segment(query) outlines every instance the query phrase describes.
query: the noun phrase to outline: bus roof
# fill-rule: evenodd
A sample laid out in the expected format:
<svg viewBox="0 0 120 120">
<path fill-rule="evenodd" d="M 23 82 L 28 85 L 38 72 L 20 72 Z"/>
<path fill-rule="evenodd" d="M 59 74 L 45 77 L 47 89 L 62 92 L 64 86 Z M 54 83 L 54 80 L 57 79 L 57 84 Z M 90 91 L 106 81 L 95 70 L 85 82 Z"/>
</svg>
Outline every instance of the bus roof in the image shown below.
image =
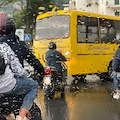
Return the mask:
<svg viewBox="0 0 120 120">
<path fill-rule="evenodd" d="M 51 16 L 56 15 L 69 15 L 72 10 L 59 10 L 57 11 L 49 11 L 40 15 L 37 16 L 37 19 L 42 19 L 42 18 Z"/>
<path fill-rule="evenodd" d="M 82 11 L 78 11 L 74 9 L 70 10 L 62 10 L 52 11 L 54 10 L 50 11 L 49 11 L 40 15 L 37 16 L 37 20 L 40 19 L 47 17 L 49 17 L 55 15 L 65 15 L 78 14 L 78 15 L 91 17 L 102 18 L 114 20 L 120 20 L 120 17 L 118 16 L 103 15 L 101 14 L 91 13 Z"/>
</svg>

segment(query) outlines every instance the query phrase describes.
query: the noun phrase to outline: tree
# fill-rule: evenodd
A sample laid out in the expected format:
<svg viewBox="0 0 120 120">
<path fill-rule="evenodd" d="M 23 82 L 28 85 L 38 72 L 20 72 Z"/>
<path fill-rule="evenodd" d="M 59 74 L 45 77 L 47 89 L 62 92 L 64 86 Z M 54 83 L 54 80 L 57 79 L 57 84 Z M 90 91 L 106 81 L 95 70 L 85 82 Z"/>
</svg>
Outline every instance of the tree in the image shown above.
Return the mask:
<svg viewBox="0 0 120 120">
<path fill-rule="evenodd" d="M 20 16 L 16 13 L 15 12 L 14 16 L 17 22 L 17 29 L 20 25 L 20 23 L 21 23 L 21 29 L 23 25 L 24 27 L 25 25 L 25 33 L 30 33 L 33 37 L 33 34 L 35 30 L 36 18 L 38 15 L 38 13 L 42 10 L 37 9 L 40 7 L 45 7 L 45 10 L 42 12 L 47 12 L 49 9 L 49 5 L 54 4 L 54 0 L 27 0 L 27 4 L 26 5 L 22 10 L 20 14 L 22 16 Z M 22 21 L 20 22 L 18 21 Z"/>
<path fill-rule="evenodd" d="M 0 8 L 1 8 L 10 3 L 17 1 L 18 0 L 4 0 L 0 2 Z"/>
<path fill-rule="evenodd" d="M 21 13 L 20 12 L 16 12 L 14 15 L 15 20 L 16 24 L 16 29 L 22 28 L 21 27 L 21 18 L 20 20 Z"/>
</svg>

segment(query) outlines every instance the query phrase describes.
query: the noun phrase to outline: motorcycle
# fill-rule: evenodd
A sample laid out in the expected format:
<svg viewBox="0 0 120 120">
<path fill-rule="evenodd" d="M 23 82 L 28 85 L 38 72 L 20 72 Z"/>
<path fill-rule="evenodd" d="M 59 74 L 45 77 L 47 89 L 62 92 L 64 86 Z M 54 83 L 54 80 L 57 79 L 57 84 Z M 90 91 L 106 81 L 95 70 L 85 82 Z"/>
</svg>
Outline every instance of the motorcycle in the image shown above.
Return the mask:
<svg viewBox="0 0 120 120">
<path fill-rule="evenodd" d="M 21 106 L 23 101 L 24 95 L 20 95 L 12 96 L 8 95 L 0 94 L 0 120 L 15 120 L 15 117 L 19 114 L 19 110 Z M 41 106 L 38 100 L 37 99 L 36 97 L 33 104 L 33 105 L 29 112 L 30 112 L 30 114 L 28 118 L 30 120 L 42 120 L 41 113 Z M 38 81 L 37 78 L 38 78 L 37 75 L 36 71 L 29 71 L 30 75 L 27 77 L 33 78 L 33 79 Z M 8 118 L 9 116 L 10 118 L 10 119 Z"/>
<path fill-rule="evenodd" d="M 44 97 L 48 98 L 49 99 L 53 99 L 55 94 L 55 92 L 61 92 L 61 97 L 64 97 L 64 93 L 65 87 L 67 84 L 67 71 L 68 67 L 66 63 L 62 61 L 56 61 L 62 63 L 62 72 L 59 71 L 56 67 L 52 66 L 46 66 L 44 67 L 45 71 L 45 75 L 43 79 L 43 85 Z M 65 54 L 65 56 L 69 55 L 70 53 L 68 50 Z M 46 63 L 45 58 L 44 60 L 44 56 L 42 56 L 43 61 Z"/>
<path fill-rule="evenodd" d="M 1 94 L 0 99 L 0 120 L 9 120 L 8 117 L 10 117 L 10 120 L 15 120 L 16 115 L 20 114 L 19 113 L 19 110 L 22 104 L 22 103 L 24 96 L 25 95 L 12 96 L 8 96 L 7 94 L 7 96 L 3 94 Z M 32 107 L 30 110 L 30 113 L 29 120 L 42 120 L 41 113 L 41 108 L 39 107 L 41 107 L 38 101 L 36 100 L 38 99 L 35 99 Z"/>
<path fill-rule="evenodd" d="M 43 79 L 43 86 L 44 96 L 50 99 L 53 99 L 56 91 L 61 92 L 61 96 L 65 95 L 64 94 L 64 91 L 66 83 L 67 75 L 67 65 L 63 62 L 62 61 L 63 65 L 62 63 L 63 68 L 62 72 L 59 72 L 58 69 L 53 66 L 45 66 L 45 77 Z"/>
</svg>

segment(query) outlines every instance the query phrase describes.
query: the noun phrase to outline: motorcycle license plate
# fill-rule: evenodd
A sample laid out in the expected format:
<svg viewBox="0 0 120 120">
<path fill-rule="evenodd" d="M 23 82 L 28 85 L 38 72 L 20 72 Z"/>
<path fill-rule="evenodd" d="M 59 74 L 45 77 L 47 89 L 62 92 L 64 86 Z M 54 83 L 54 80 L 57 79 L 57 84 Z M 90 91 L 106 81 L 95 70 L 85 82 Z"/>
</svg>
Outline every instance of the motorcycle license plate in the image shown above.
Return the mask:
<svg viewBox="0 0 120 120">
<path fill-rule="evenodd" d="M 44 83 L 48 85 L 51 84 L 51 78 L 49 77 L 45 77 L 44 79 Z"/>
</svg>

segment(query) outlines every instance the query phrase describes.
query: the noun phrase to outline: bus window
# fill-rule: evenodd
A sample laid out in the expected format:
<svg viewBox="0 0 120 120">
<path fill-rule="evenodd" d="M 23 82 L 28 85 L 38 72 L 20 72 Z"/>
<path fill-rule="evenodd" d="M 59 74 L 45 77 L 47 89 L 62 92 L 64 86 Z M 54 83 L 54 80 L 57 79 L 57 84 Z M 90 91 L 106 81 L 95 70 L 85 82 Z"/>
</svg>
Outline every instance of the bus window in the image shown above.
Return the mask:
<svg viewBox="0 0 120 120">
<path fill-rule="evenodd" d="M 114 43 L 115 34 L 114 25 L 114 21 L 112 20 L 104 19 L 100 19 L 100 30 L 101 42 L 104 43 L 102 42 L 106 43 L 111 42 L 109 43 Z"/>
<path fill-rule="evenodd" d="M 119 34 L 120 34 L 120 21 L 114 21 L 114 25 L 115 33 L 115 37 L 116 39 L 116 35 Z"/>
<path fill-rule="evenodd" d="M 37 39 L 35 40 L 48 39 L 63 38 L 68 38 L 70 33 L 69 30 L 70 32 L 69 28 L 70 30 L 69 26 L 70 28 L 70 16 L 64 15 L 60 15 L 58 16 L 52 16 L 48 17 L 38 20 L 37 19 L 36 30 L 36 37 Z"/>
<path fill-rule="evenodd" d="M 78 16 L 77 19 L 77 42 L 80 43 L 98 43 L 98 39 L 99 41 L 98 36 L 98 22 L 97 18 L 89 17 L 82 16 Z"/>
</svg>

